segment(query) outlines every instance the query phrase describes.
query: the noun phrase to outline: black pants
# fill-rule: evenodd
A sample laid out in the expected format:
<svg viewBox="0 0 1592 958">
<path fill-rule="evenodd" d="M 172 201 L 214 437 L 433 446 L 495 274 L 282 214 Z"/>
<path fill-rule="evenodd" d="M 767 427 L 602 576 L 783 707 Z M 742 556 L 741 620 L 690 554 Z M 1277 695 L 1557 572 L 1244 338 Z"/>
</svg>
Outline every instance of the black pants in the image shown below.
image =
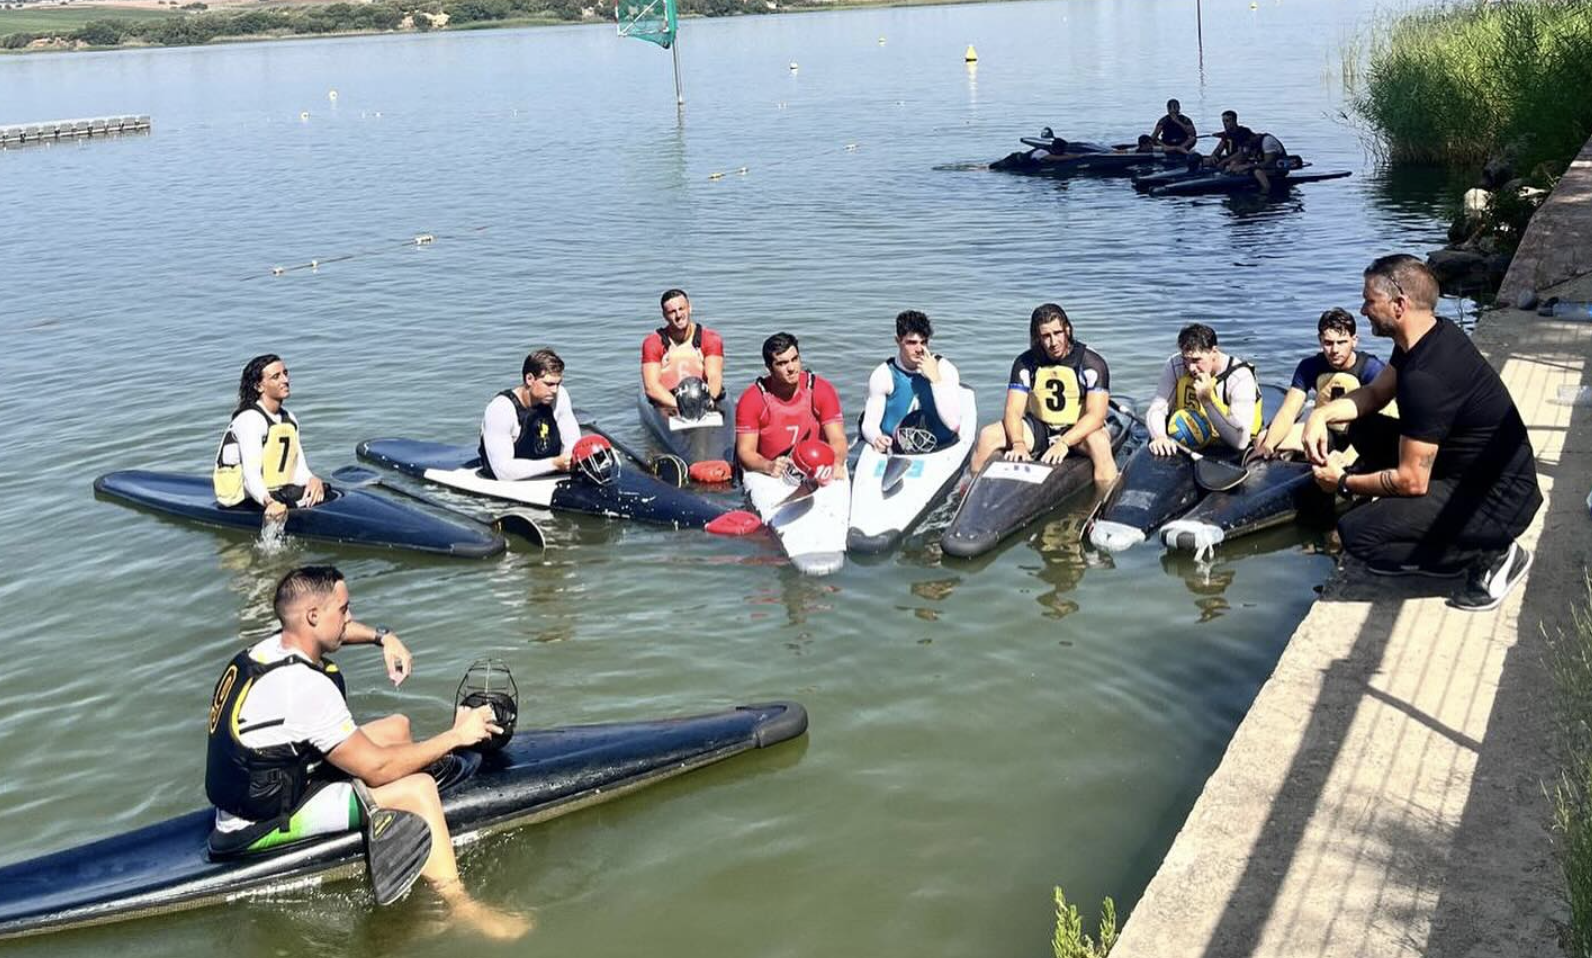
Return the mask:
<svg viewBox="0 0 1592 958">
<path fill-rule="evenodd" d="M 1414 497 L 1386 497 L 1352 510 L 1341 518 L 1338 528 L 1345 552 L 1370 563 L 1448 570 L 1460 568 L 1507 548 L 1527 527 L 1542 503 L 1530 446 L 1523 442 L 1518 449 L 1504 450 L 1473 465 L 1462 474 L 1430 481 L 1426 494 Z M 1388 417 L 1375 415 L 1350 423 L 1349 439 L 1360 455 L 1355 470 L 1364 474 L 1397 467 L 1400 423 Z"/>
</svg>

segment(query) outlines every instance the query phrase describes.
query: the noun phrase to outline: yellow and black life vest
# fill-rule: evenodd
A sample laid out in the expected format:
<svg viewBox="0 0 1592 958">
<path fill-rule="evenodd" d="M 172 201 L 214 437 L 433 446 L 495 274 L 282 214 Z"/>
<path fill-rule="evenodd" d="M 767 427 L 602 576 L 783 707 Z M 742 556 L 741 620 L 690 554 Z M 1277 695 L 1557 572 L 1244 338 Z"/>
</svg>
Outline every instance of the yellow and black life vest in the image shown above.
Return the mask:
<svg viewBox="0 0 1592 958">
<path fill-rule="evenodd" d="M 1067 357 L 1054 362 L 1037 361 L 1031 372 L 1033 379 L 1028 401 L 1028 413 L 1042 423 L 1053 433 L 1065 430 L 1076 424 L 1083 412 L 1085 387 L 1083 366 L 1087 348 L 1083 344 L 1074 342 Z"/>
<path fill-rule="evenodd" d="M 257 403 L 244 411 L 256 411 L 266 420 L 268 427 L 262 452 L 262 477 L 268 493 L 292 484 L 301 454 L 297 419 L 283 407 L 279 409 L 280 421 L 274 421 L 261 405 Z M 225 507 L 241 504 L 246 497 L 241 454 L 238 441 L 230 425 L 217 450 L 213 472 L 213 488 L 217 501 Z"/>
<path fill-rule="evenodd" d="M 1228 388 L 1229 378 L 1240 369 L 1249 369 L 1256 382 L 1256 400 L 1250 430 L 1252 435 L 1258 435 L 1264 424 L 1263 403 L 1258 386 L 1258 373 L 1252 363 L 1229 356 L 1227 368 L 1215 376 L 1216 387 L 1212 392 L 1212 401 L 1219 413 L 1230 420 L 1230 408 L 1231 400 Z M 1185 372 L 1178 378 L 1172 401 L 1172 411 L 1185 410 L 1203 417 L 1204 412 L 1194 386 L 1194 378 L 1185 367 Z"/>
</svg>

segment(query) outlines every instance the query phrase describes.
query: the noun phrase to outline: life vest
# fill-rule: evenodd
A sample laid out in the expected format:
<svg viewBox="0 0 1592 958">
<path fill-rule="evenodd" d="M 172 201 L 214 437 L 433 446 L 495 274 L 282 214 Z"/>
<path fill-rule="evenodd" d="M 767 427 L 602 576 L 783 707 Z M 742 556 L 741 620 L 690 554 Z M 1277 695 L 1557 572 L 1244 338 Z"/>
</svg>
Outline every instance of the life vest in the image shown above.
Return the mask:
<svg viewBox="0 0 1592 958">
<path fill-rule="evenodd" d="M 893 356 L 885 361 L 893 380 L 893 388 L 886 401 L 880 424 L 881 434 L 891 436 L 902 421 L 914 408 L 921 411 L 925 420 L 924 426 L 932 431 L 940 443 L 954 438 L 956 434 L 946 426 L 936 407 L 932 383 L 920 373 L 912 373 L 900 368 L 897 357 Z"/>
<path fill-rule="evenodd" d="M 1028 398 L 1028 414 L 1041 423 L 1053 434 L 1066 430 L 1075 424 L 1082 415 L 1086 385 L 1084 378 L 1084 363 L 1087 347 L 1079 342 L 1073 342 L 1067 356 L 1054 362 L 1041 360 L 1037 350 L 1031 350 L 1037 358 L 1032 373 L 1033 379 Z"/>
<path fill-rule="evenodd" d="M 1167 114 L 1162 118 L 1161 129 L 1161 141 L 1168 146 L 1180 146 L 1188 139 L 1187 127 L 1181 121 L 1185 121 L 1186 117 L 1181 114 Z"/>
<path fill-rule="evenodd" d="M 262 477 L 267 491 L 271 492 L 293 483 L 301 453 L 297 419 L 283 407 L 279 409 L 280 421 L 274 421 L 262 406 L 257 403 L 243 411 L 258 412 L 268 424 L 262 455 Z M 215 497 L 221 506 L 233 506 L 242 503 L 246 497 L 241 452 L 238 439 L 229 425 L 216 454 L 212 478 Z"/>
<path fill-rule="evenodd" d="M 764 401 L 766 421 L 759 425 L 759 451 L 765 458 L 773 459 L 790 454 L 799 443 L 807 439 L 819 437 L 820 421 L 815 405 L 815 391 L 816 375 L 809 370 L 803 373 L 803 386 L 797 389 L 806 388 L 807 403 L 782 402 L 769 391 L 760 377 L 754 382 Z"/>
<path fill-rule="evenodd" d="M 1255 379 L 1257 387 L 1256 400 L 1250 428 L 1251 435 L 1258 435 L 1264 424 L 1263 403 L 1258 387 L 1258 375 L 1253 364 L 1229 356 L 1227 368 L 1215 376 L 1216 387 L 1212 392 L 1212 403 L 1220 414 L 1231 423 L 1231 399 L 1228 390 L 1229 378 L 1239 369 L 1248 369 Z M 1172 399 L 1172 413 L 1183 409 L 1203 417 L 1205 412 L 1194 388 L 1194 378 L 1185 367 L 1185 372 L 1178 378 Z"/>
<path fill-rule="evenodd" d="M 234 656 L 215 686 L 210 709 L 205 787 L 209 802 L 228 813 L 255 823 L 286 818 L 298 807 L 315 781 L 341 777 L 341 773 L 324 761 L 325 757 L 308 742 L 280 744 L 258 749 L 244 745 L 240 737 L 255 728 L 283 723 L 281 719 L 251 727 L 239 727 L 240 715 L 247 695 L 262 677 L 282 668 L 303 667 L 328 676 L 346 701 L 345 677 L 330 660 L 317 665 L 291 655 L 270 663 L 258 662 L 247 648 Z"/>
<path fill-rule="evenodd" d="M 1324 405 L 1328 402 L 1341 398 L 1350 392 L 1364 385 L 1364 372 L 1370 356 L 1362 352 L 1357 352 L 1355 361 L 1347 370 L 1334 370 L 1330 367 L 1317 376 L 1315 383 L 1317 405 Z"/>
<path fill-rule="evenodd" d="M 692 323 L 692 335 L 682 342 L 674 343 L 670 338 L 666 327 L 661 327 L 656 331 L 664 350 L 659 373 L 660 383 L 665 390 L 672 391 L 682 380 L 693 377 L 705 379 L 705 355 L 702 350 L 703 329 L 699 324 Z"/>
<path fill-rule="evenodd" d="M 518 423 L 518 432 L 514 442 L 514 457 L 518 459 L 538 460 L 556 457 L 562 453 L 562 440 L 553 411 L 553 404 L 534 404 L 528 407 L 521 403 L 514 389 L 505 389 L 497 395 L 508 398 L 513 405 Z M 491 469 L 483 438 L 478 443 L 478 453 L 481 464 L 481 471 L 491 478 Z"/>
</svg>

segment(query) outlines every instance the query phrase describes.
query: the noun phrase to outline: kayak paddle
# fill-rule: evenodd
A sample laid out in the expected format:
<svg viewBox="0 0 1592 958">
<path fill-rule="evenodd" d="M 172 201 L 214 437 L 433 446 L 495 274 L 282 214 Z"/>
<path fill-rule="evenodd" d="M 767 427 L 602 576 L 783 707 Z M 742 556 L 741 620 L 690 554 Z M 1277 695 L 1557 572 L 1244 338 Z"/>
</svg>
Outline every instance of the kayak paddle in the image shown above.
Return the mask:
<svg viewBox="0 0 1592 958">
<path fill-rule="evenodd" d="M 362 808 L 363 831 L 368 872 L 374 895 L 379 906 L 389 905 L 404 897 L 419 877 L 431 853 L 433 837 L 429 825 L 420 815 L 409 811 L 378 807 L 367 785 L 356 778 L 351 784 Z"/>
<path fill-rule="evenodd" d="M 1245 466 L 1212 459 L 1179 443 L 1176 448 L 1191 459 L 1195 481 L 1204 490 L 1214 492 L 1228 491 L 1242 484 L 1249 477 L 1249 469 Z M 1113 399 L 1109 402 L 1112 408 L 1148 429 L 1147 423 L 1135 412 Z"/>
<path fill-rule="evenodd" d="M 489 526 L 501 533 L 513 534 L 539 548 L 546 547 L 546 537 L 534 520 L 528 516 L 512 512 L 484 517 L 455 507 L 423 493 L 389 482 L 377 471 L 361 466 L 351 465 L 340 468 L 331 474 L 331 479 L 344 485 L 363 488 L 378 487 L 410 498 L 432 507 L 470 521 Z"/>
</svg>

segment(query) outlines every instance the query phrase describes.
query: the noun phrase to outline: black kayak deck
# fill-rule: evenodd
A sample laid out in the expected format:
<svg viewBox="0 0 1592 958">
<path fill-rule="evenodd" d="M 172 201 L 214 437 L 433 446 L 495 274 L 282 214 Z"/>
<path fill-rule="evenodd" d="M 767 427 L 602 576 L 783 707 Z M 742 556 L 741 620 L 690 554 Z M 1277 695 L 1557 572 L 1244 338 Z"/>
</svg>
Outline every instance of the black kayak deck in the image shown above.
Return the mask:
<svg viewBox="0 0 1592 958">
<path fill-rule="evenodd" d="M 665 451 L 679 457 L 689 465 L 710 461 L 734 462 L 734 424 L 732 411 L 716 410 L 710 414 L 718 418 L 718 425 L 696 425 L 679 422 L 685 428 L 675 428 L 677 421 L 672 421 L 653 404 L 643 388 L 638 394 L 638 415 L 647 431 Z"/>
<path fill-rule="evenodd" d="M 357 876 L 364 870 L 362 837 L 357 831 L 320 837 L 247 858 L 211 861 L 205 847 L 215 812 L 207 808 L 116 836 L 0 868 L 0 939 L 172 912 L 296 883 Z M 444 796 L 444 807 L 454 838 L 482 835 L 561 815 L 749 750 L 768 747 L 803 735 L 808 724 L 805 709 L 792 702 L 775 702 L 684 718 L 518 732 L 504 751 L 485 756 L 480 772 Z"/>
<path fill-rule="evenodd" d="M 1259 181 L 1249 174 L 1215 173 L 1174 179 L 1154 186 L 1149 190 L 1151 196 L 1176 196 L 1220 194 L 1260 193 Z M 1352 175 L 1352 171 L 1293 171 L 1284 176 L 1273 176 L 1271 190 L 1275 193 L 1285 192 L 1290 186 L 1346 178 Z"/>
<path fill-rule="evenodd" d="M 309 509 L 290 509 L 283 529 L 287 535 L 330 542 L 411 550 L 476 559 L 499 554 L 506 548 L 503 538 L 484 526 L 466 524 L 360 489 L 327 484 L 327 500 Z M 216 502 L 210 477 L 138 470 L 110 472 L 95 479 L 94 488 L 99 495 L 156 512 L 209 525 L 259 533 L 264 511 L 251 502 L 227 508 Z"/>
</svg>

